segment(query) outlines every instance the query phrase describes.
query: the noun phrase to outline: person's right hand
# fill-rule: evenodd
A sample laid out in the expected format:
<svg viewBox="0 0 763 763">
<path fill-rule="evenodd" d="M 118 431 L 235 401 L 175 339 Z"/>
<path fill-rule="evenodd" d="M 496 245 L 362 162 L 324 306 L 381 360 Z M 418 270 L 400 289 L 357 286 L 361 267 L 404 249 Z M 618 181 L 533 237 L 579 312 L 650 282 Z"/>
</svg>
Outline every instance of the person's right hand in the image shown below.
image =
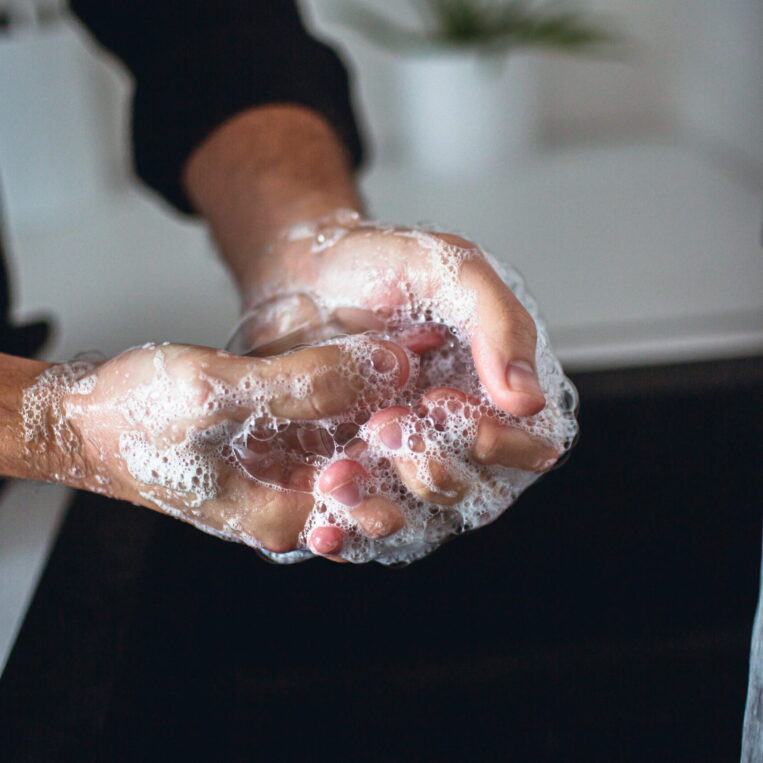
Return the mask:
<svg viewBox="0 0 763 763">
<path fill-rule="evenodd" d="M 79 450 L 76 485 L 138 503 L 188 521 L 202 529 L 279 554 L 297 549 L 306 518 L 313 507 L 312 485 L 316 470 L 304 460 L 277 476 L 294 490 L 286 491 L 257 482 L 247 475 L 228 444 L 252 413 L 261 414 L 265 425 L 283 429 L 291 422 L 307 422 L 363 409 L 369 388 L 394 396 L 395 389 L 406 383 L 410 371 L 407 353 L 394 343 L 356 338 L 351 344 L 342 342 L 303 349 L 273 358 L 245 358 L 209 348 L 180 345 L 145 346 L 128 351 L 96 368 L 63 397 L 56 411 L 47 412 L 50 425 L 58 430 L 61 447 Z M 362 524 L 379 525 L 372 504 L 360 507 Z M 362 363 L 356 350 L 360 343 L 369 349 L 370 362 Z"/>
</svg>

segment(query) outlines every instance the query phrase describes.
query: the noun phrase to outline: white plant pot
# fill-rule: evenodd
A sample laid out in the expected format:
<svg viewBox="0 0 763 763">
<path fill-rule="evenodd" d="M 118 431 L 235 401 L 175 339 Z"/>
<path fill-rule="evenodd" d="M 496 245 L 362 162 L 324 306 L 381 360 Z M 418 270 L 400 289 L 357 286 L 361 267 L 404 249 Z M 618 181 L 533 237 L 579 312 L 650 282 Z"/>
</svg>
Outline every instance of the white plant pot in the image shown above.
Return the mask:
<svg viewBox="0 0 763 763">
<path fill-rule="evenodd" d="M 492 174 L 533 150 L 537 117 L 536 61 L 527 54 L 504 54 L 480 55 L 473 51 L 443 49 L 408 59 L 400 63 L 400 141 L 404 160 L 421 170 L 436 176 L 450 177 Z"/>
</svg>

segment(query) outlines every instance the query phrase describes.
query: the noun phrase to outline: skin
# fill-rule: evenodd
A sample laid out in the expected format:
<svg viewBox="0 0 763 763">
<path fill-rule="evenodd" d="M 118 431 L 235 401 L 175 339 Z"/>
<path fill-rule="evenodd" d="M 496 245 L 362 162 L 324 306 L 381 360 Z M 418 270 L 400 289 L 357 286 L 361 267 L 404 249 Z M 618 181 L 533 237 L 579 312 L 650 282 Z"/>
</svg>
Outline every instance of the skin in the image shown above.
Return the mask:
<svg viewBox="0 0 763 763">
<path fill-rule="evenodd" d="M 247 307 L 263 294 L 303 286 L 317 293 L 337 287 L 337 275 L 351 273 L 355 283 L 372 278 L 381 257 L 394 273 L 408 277 L 422 297 L 439 286 L 428 277 L 427 254 L 413 239 L 366 230 L 357 230 L 318 257 L 311 256 L 308 242 L 283 243 L 278 234 L 293 223 L 325 217 L 340 207 L 365 212 L 345 150 L 329 124 L 319 114 L 294 104 L 277 104 L 246 110 L 223 123 L 198 146 L 187 161 L 182 176 L 189 199 L 208 223 Z M 184 512 L 188 498 L 163 485 L 142 485 L 130 474 L 118 452 L 118 438 L 126 425 L 114 411 L 130 386 L 149 371 L 146 357 L 132 350 L 98 368 L 96 392 L 85 400 L 64 400 L 72 412 L 72 431 L 80 447 L 65 447 L 47 430 L 30 443 L 23 440 L 22 411 L 24 393 L 51 364 L 0 355 L 0 475 L 59 482 L 103 493 L 160 511 L 167 506 Z M 506 412 L 522 417 L 539 412 L 545 403 L 534 373 L 535 329 L 533 321 L 470 241 L 437 233 L 444 242 L 475 251 L 459 271 L 459 286 L 475 296 L 479 314 L 470 338 L 475 368 L 495 404 Z M 294 548 L 312 502 L 302 493 L 274 499 L 272 490 L 230 474 L 222 475 L 223 490 L 203 508 L 203 520 L 211 529 L 221 529 L 230 513 L 245 504 L 258 508 L 246 515 L 243 532 L 254 542 L 279 553 Z M 238 358 L 210 349 L 171 346 L 174 374 L 192 387 L 201 366 L 209 376 L 235 378 L 236 374 L 314 373 L 316 348 L 270 359 Z M 476 461 L 545 469 L 557 455 L 545 444 L 484 419 L 471 455 Z M 387 499 L 362 497 L 351 509 L 362 531 L 375 538 L 397 532 L 403 522 L 398 508 Z M 333 316 L 349 331 L 362 331 L 378 324 L 378 313 L 400 304 L 401 294 L 389 290 L 369 295 L 365 303 Z M 394 460 L 408 489 L 438 504 L 451 500 L 464 487 L 449 483 L 447 474 L 433 474 L 437 491 L 428 490 L 412 473 L 403 456 Z M 362 467 L 351 459 L 334 463 L 316 478 L 321 492 L 351 491 Z M 308 543 L 315 552 L 339 561 L 344 538 L 337 528 L 316 528 Z M 318 380 L 316 398 L 307 400 L 314 412 L 354 405 L 355 400 Z M 396 406 L 377 413 L 370 424 L 379 435 L 411 412 Z M 438 337 L 422 335 L 405 342 L 415 353 L 437 346 Z M 180 430 L 207 423 L 185 415 L 175 422 Z M 290 417 L 309 419 L 310 410 L 289 410 Z M 226 412 L 229 416 L 245 416 L 246 410 Z M 191 398 L 196 400 L 206 392 L 197 388 Z M 400 349 L 386 348 L 400 359 Z"/>
<path fill-rule="evenodd" d="M 208 222 L 241 290 L 244 306 L 256 303 L 264 296 L 304 289 L 355 305 L 363 284 L 375 280 L 380 262 L 394 273 L 393 281 L 411 281 L 418 296 L 426 297 L 439 288 L 438 280 L 431 278 L 431 254 L 412 237 L 388 235 L 362 226 L 317 255 L 311 251 L 311 241 L 284 241 L 277 235 L 287 226 L 332 214 L 339 207 L 365 212 L 342 148 L 329 127 L 313 113 L 289 106 L 251 110 L 228 122 L 209 137 L 188 160 L 185 176 L 189 196 Z M 447 234 L 436 234 L 442 241 L 475 253 L 460 267 L 459 286 L 476 297 L 477 319 L 470 340 L 475 367 L 494 404 L 517 417 L 536 414 L 546 405 L 534 369 L 536 337 L 534 321 L 471 241 Z M 472 457 L 481 464 L 503 464 L 544 472 L 559 455 L 549 445 L 487 419 L 480 422 Z M 392 289 L 371 294 L 363 306 L 337 311 L 334 317 L 348 332 L 379 328 L 378 315 L 403 303 L 404 296 Z M 351 509 L 365 533 L 389 534 L 399 529 L 402 518 L 395 504 L 368 499 Z M 433 474 L 438 493 L 428 491 L 403 458 L 394 459 L 402 480 L 413 493 L 442 504 L 450 493 L 463 493 L 464 485 L 449 485 L 446 474 Z M 325 494 L 353 482 L 362 467 L 356 462 L 345 460 L 332 464 L 320 478 L 319 487 Z M 339 561 L 344 537 L 337 528 L 317 528 L 310 542 L 314 551 Z M 300 136 L 299 162 L 292 162 L 283 147 L 284 135 Z M 411 414 L 406 409 L 390 409 L 375 414 L 374 427 Z M 419 336 L 407 346 L 418 353 L 437 346 L 441 339 Z M 272 152 L 265 157 L 252 147 L 259 140 L 266 140 Z M 294 315 L 295 326 L 310 320 L 308 315 Z M 274 128 L 281 119 L 289 129 L 279 133 Z M 266 213 L 274 201 L 277 213 Z"/>
<path fill-rule="evenodd" d="M 173 446 L 187 442 L 189 434 L 208 431 L 219 423 L 240 424 L 246 420 L 257 401 L 262 401 L 274 415 L 299 424 L 354 410 L 362 403 L 363 392 L 350 384 L 346 370 L 355 367 L 352 355 L 340 344 L 305 349 L 273 358 L 246 358 L 207 348 L 183 345 L 149 346 L 128 351 L 93 369 L 94 388 L 82 394 L 70 389 L 48 410 L 45 431 L 31 441 L 20 440 L 21 421 L 7 431 L 16 438 L 16 449 L 26 451 L 25 463 L 33 465 L 34 472 L 17 476 L 57 473 L 61 482 L 159 510 L 177 512 L 202 527 L 277 553 L 294 549 L 313 502 L 311 493 L 277 491 L 247 477 L 241 470 L 218 457 L 214 446 L 194 445 L 191 450 L 194 455 L 211 458 L 215 468 L 215 495 L 205 497 L 189 483 L 181 490 L 171 476 L 160 474 L 149 485 L 141 480 L 142 474 L 135 474 L 123 456 L 120 438 L 124 433 L 138 434 L 161 455 Z M 392 342 L 370 342 L 388 361 L 382 376 L 391 391 L 405 383 L 409 372 L 406 353 Z M 306 395 L 292 393 L 281 381 L 297 376 L 307 379 L 311 391 Z M 239 390 L 238 400 L 226 401 L 216 388 L 217 380 Z M 309 486 L 318 477 L 310 466 L 302 466 L 300 480 Z M 141 412 L 137 420 L 125 408 L 143 398 L 144 390 L 152 396 L 135 408 Z M 55 422 L 65 422 L 64 433 L 52 431 Z M 168 403 L 173 407 L 170 416 L 165 413 Z M 143 410 L 153 415 L 143 421 Z"/>
</svg>

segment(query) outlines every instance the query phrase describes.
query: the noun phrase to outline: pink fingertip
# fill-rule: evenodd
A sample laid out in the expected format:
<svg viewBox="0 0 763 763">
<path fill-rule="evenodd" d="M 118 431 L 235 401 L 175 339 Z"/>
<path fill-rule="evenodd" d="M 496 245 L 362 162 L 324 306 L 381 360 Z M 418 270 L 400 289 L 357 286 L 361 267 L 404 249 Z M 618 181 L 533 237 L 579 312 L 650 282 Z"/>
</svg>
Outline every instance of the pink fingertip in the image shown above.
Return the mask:
<svg viewBox="0 0 763 763">
<path fill-rule="evenodd" d="M 320 477 L 318 485 L 320 490 L 324 493 L 330 493 L 340 486 L 356 478 L 365 476 L 365 471 L 359 463 L 350 459 L 343 459 L 333 463 L 328 466 Z"/>
<path fill-rule="evenodd" d="M 349 482 L 335 488 L 330 494 L 333 498 L 345 506 L 351 508 L 358 505 L 362 498 L 359 486 L 354 482 Z"/>
<path fill-rule="evenodd" d="M 316 554 L 323 555 L 337 554 L 341 550 L 344 540 L 344 532 L 339 528 L 331 526 L 316 527 L 310 535 L 309 544 L 312 551 Z"/>
</svg>

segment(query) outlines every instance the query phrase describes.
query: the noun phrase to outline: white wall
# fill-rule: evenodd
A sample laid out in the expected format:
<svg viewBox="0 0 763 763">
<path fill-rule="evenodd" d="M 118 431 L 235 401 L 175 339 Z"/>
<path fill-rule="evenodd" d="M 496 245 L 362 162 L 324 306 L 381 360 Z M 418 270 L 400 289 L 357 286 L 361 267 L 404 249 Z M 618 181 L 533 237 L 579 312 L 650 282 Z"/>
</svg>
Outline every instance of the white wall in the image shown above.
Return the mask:
<svg viewBox="0 0 763 763">
<path fill-rule="evenodd" d="M 698 138 L 710 141 L 739 153 L 740 158 L 750 160 L 763 171 L 763 0 L 678 0 L 686 17 L 692 19 L 683 41 L 685 45 L 681 69 L 681 86 L 678 93 L 684 128 Z"/>
<path fill-rule="evenodd" d="M 763 0 L 578 0 L 599 13 L 606 13 L 630 40 L 621 60 L 594 60 L 547 54 L 536 56 L 539 79 L 538 137 L 547 145 L 650 139 L 685 139 L 723 151 L 763 174 Z M 6 200 L 13 221 L 33 223 L 50 210 L 125 182 L 125 80 L 115 69 L 84 56 L 75 34 L 63 33 L 55 45 L 48 47 L 44 59 L 34 62 L 33 39 L 24 51 L 21 39 L 0 35 L 0 164 L 4 168 Z M 344 52 L 356 72 L 356 91 L 374 155 L 390 163 L 401 155 L 399 61 L 396 56 L 374 46 L 336 21 L 343 3 L 365 3 L 402 20 L 415 19 L 409 0 L 301 0 L 307 19 L 318 33 Z M 44 153 L 52 145 L 57 153 L 51 157 Z M 57 103 L 56 116 L 46 117 Z M 57 150 L 67 139 L 69 147 Z"/>
<path fill-rule="evenodd" d="M 126 103 L 129 84 L 124 72 L 105 59 L 95 55 L 88 35 L 72 19 L 55 17 L 40 25 L 20 24 L 0 34 L 0 182 L 5 213 L 12 227 L 53 223 L 81 207 L 95 204 L 109 192 L 125 186 L 127 179 L 127 122 Z"/>
<path fill-rule="evenodd" d="M 690 138 L 715 141 L 737 152 L 743 152 L 763 169 L 763 1 L 754 0 L 592 0 L 578 4 L 605 15 L 630 40 L 620 60 L 596 60 L 549 54 L 537 55 L 540 75 L 540 135 L 548 145 L 595 140 Z M 341 15 L 341 3 L 324 0 L 301 0 L 305 15 L 315 32 L 345 52 L 355 68 L 359 98 L 376 153 L 393 159 L 400 142 L 395 115 L 397 63 L 394 55 L 376 48 L 335 20 Z M 344 0 L 364 4 L 402 20 L 413 18 L 407 0 Z"/>
</svg>

